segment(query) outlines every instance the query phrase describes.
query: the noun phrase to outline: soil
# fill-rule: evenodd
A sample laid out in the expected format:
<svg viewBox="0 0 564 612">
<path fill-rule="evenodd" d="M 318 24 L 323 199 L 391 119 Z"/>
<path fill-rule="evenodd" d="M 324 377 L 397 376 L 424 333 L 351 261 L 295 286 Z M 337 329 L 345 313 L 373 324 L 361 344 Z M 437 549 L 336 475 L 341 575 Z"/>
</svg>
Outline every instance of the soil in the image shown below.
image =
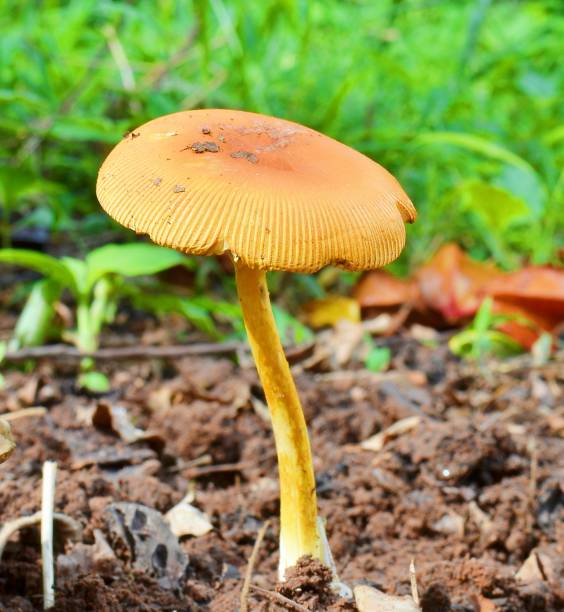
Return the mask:
<svg viewBox="0 0 564 612">
<path fill-rule="evenodd" d="M 18 449 L 0 468 L 0 519 L 2 523 L 40 510 L 42 461 L 57 460 L 56 511 L 67 514 L 83 527 L 77 542 L 56 537 L 57 570 L 56 611 L 180 610 L 220 612 L 239 610 L 242 584 L 258 531 L 266 520 L 270 521 L 254 567 L 248 605 L 250 610 L 355 610 L 354 605 L 331 594 L 325 568 L 305 558 L 284 583 L 276 585 L 278 489 L 274 446 L 254 368 L 236 366 L 228 359 L 194 358 L 106 363 L 100 367 L 111 379 L 113 392 L 99 397 L 77 390 L 73 366 L 49 361 L 28 369 L 7 371 L 0 399 L 3 413 L 39 404 L 48 408 L 45 415 L 20 418 L 11 422 Z M 354 367 L 323 373 L 294 368 L 312 439 L 320 507 L 341 580 L 350 586 L 367 583 L 389 594 L 410 594 L 409 562 L 414 559 L 422 608 L 425 612 L 550 611 L 564 610 L 564 527 L 563 356 L 538 367 L 526 362 L 489 363 L 481 368 L 455 361 L 442 343 L 431 348 L 405 336 L 390 339 L 394 356 L 390 372 L 372 375 Z M 41 610 L 41 566 L 37 532 L 27 528 L 10 539 L 0 564 L 0 607 L 7 612 Z M 163 515 L 189 493 L 192 504 L 207 514 L 214 528 L 203 535 L 173 537 Z M 416 425 L 386 439 L 381 450 L 363 450 L 359 443 L 403 418 L 418 416 Z M 124 407 L 137 432 L 131 441 L 111 418 L 115 407 Z M 300 604 L 294 609 L 282 597 Z"/>
</svg>

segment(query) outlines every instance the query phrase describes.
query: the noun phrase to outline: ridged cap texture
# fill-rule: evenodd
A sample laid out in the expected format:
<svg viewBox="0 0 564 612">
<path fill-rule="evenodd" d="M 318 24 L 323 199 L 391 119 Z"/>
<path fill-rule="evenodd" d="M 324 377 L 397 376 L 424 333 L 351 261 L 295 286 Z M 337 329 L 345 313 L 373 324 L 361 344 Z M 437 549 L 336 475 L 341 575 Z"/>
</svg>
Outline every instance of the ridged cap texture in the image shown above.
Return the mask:
<svg viewBox="0 0 564 612">
<path fill-rule="evenodd" d="M 178 112 L 155 119 L 130 132 L 111 152 L 100 169 L 97 184 L 97 196 L 104 210 L 119 223 L 139 233 L 147 234 L 155 243 L 192 254 L 207 255 L 229 252 L 251 268 L 311 272 L 331 264 L 354 270 L 378 268 L 397 258 L 405 243 L 405 222 L 414 222 L 417 214 L 410 200 L 394 177 L 382 167 L 357 151 L 314 130 L 289 121 L 242 111 L 213 109 Z"/>
</svg>

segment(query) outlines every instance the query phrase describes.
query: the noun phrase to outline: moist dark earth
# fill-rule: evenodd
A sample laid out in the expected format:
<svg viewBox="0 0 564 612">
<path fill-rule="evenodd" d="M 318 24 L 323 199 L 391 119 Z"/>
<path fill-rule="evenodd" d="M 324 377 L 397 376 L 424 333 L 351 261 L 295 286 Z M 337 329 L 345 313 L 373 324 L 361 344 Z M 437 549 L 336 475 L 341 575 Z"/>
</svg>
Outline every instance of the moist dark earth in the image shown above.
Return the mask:
<svg viewBox="0 0 564 612">
<path fill-rule="evenodd" d="M 57 461 L 56 510 L 77 521 L 80 533 L 56 532 L 56 611 L 154 610 L 223 611 L 240 610 L 240 595 L 251 552 L 261 526 L 270 521 L 258 553 L 247 602 L 249 610 L 355 610 L 354 605 L 331 594 L 323 568 L 307 560 L 282 584 L 277 585 L 278 492 L 275 450 L 253 364 L 241 368 L 228 358 L 191 357 L 182 359 L 105 362 L 98 366 L 111 378 L 112 392 L 98 397 L 75 388 L 76 365 L 52 360 L 5 371 L 5 387 L 0 393 L 1 413 L 32 406 L 46 406 L 46 414 L 16 418 L 11 422 L 18 449 L 0 468 L 0 521 L 4 523 L 40 510 L 42 461 Z M 410 594 L 409 563 L 414 559 L 422 609 L 427 612 L 554 611 L 564 609 L 564 539 L 563 354 L 538 367 L 528 359 L 472 365 L 454 360 L 442 341 L 430 348 L 405 334 L 388 340 L 394 357 L 388 373 L 372 374 L 353 366 L 339 370 L 305 369 L 299 361 L 293 365 L 312 440 L 320 508 L 341 579 L 349 585 L 367 584 L 394 595 Z M 6 545 L 0 565 L 0 608 L 8 612 L 42 609 L 40 549 L 37 529 L 19 530 Z M 203 535 L 175 537 L 163 515 L 188 494 L 193 505 L 208 515 L 213 528 Z M 359 443 L 406 417 L 416 417 L 397 435 L 386 436 L 381 450 L 364 450 Z M 128 444 L 113 417 L 121 406 L 142 435 Z"/>
</svg>

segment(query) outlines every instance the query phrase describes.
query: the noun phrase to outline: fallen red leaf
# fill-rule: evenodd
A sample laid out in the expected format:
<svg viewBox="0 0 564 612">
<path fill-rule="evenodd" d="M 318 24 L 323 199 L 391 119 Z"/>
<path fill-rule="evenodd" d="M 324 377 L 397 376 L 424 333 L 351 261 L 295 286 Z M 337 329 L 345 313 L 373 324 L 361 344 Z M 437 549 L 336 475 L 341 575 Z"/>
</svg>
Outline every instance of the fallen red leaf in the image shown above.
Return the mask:
<svg viewBox="0 0 564 612">
<path fill-rule="evenodd" d="M 502 281 L 496 280 L 490 283 L 486 289 L 488 294 L 494 298 L 494 307 L 497 312 L 522 316 L 530 321 L 531 325 L 522 324 L 517 321 L 511 321 L 503 324 L 500 329 L 529 349 L 542 331 L 551 332 L 564 321 L 564 270 L 548 267 L 530 266 L 511 274 L 507 274 Z"/>
<path fill-rule="evenodd" d="M 447 243 L 440 248 L 426 265 L 419 270 L 416 275 L 421 295 L 426 305 L 430 308 L 439 312 L 448 323 L 455 324 L 472 317 L 476 312 L 487 293 L 486 286 L 495 279 L 501 278 L 503 274 L 494 264 L 474 261 L 455 244 Z"/>
<path fill-rule="evenodd" d="M 388 309 L 410 304 L 418 316 L 430 316 L 434 312 L 443 318 L 431 324 L 441 326 L 443 321 L 450 325 L 460 325 L 474 316 L 485 297 L 490 296 L 494 299 L 494 311 L 527 319 L 527 324 L 517 320 L 504 323 L 499 328 L 525 347 L 530 348 L 543 331 L 551 332 L 564 323 L 564 270 L 550 267 L 530 266 L 513 273 L 504 273 L 492 263 L 474 261 L 456 244 L 446 243 L 435 254 L 411 279 L 401 280 L 382 270 L 367 272 L 360 280 L 353 293 L 362 308 Z"/>
<path fill-rule="evenodd" d="M 400 279 L 383 270 L 375 270 L 367 272 L 363 275 L 353 291 L 353 296 L 358 302 L 362 308 L 388 308 L 416 302 L 418 298 L 418 288 L 416 283 L 413 279 L 405 280 Z"/>
<path fill-rule="evenodd" d="M 555 325 L 564 318 L 564 269 L 558 269 L 549 267 L 529 266 L 518 271 L 504 276 L 503 280 L 498 279 L 487 285 L 487 292 L 497 301 L 502 301 L 507 304 L 512 304 L 553 321 Z"/>
</svg>

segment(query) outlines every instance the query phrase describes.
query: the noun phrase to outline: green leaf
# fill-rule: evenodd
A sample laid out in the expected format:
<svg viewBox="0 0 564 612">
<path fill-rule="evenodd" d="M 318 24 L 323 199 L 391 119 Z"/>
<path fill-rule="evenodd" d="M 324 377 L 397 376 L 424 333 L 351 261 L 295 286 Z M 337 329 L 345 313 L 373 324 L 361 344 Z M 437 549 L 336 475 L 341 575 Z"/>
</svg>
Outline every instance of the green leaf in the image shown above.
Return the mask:
<svg viewBox="0 0 564 612">
<path fill-rule="evenodd" d="M 503 188 L 479 181 L 469 181 L 461 187 L 464 203 L 464 207 L 480 216 L 490 230 L 494 232 L 502 232 L 514 221 L 531 216 L 531 211 L 523 200 L 516 197 Z"/>
<path fill-rule="evenodd" d="M 0 202 L 11 207 L 20 198 L 33 196 L 56 190 L 56 184 L 46 180 L 39 178 L 31 172 L 24 169 L 6 166 L 0 168 Z"/>
<path fill-rule="evenodd" d="M 110 244 L 92 251 L 86 258 L 86 264 L 88 268 L 87 281 L 87 286 L 91 287 L 98 279 L 107 274 L 113 273 L 125 276 L 131 276 L 149 275 L 157 273 L 177 265 L 182 265 L 192 268 L 194 263 L 183 254 L 174 250 L 145 243 L 131 243 L 129 244 Z"/>
<path fill-rule="evenodd" d="M 391 359 L 391 350 L 387 347 L 373 347 L 366 357 L 364 363 L 366 369 L 373 372 L 381 372 L 386 370 L 389 366 Z"/>
<path fill-rule="evenodd" d="M 560 125 L 551 130 L 550 130 L 543 135 L 543 139 L 546 144 L 551 145 L 555 145 L 559 143 L 564 140 L 564 125 Z"/>
<path fill-rule="evenodd" d="M 492 326 L 492 315 L 493 301 L 491 297 L 486 297 L 482 302 L 478 310 L 472 323 L 472 327 L 479 335 L 484 333 Z"/>
<path fill-rule="evenodd" d="M 273 314 L 281 341 L 283 345 L 298 344 L 311 341 L 315 338 L 313 332 L 306 326 L 284 310 L 273 304 L 272 307 Z"/>
<path fill-rule="evenodd" d="M 499 357 L 508 357 L 523 352 L 522 346 L 505 333 L 491 328 L 510 319 L 514 321 L 515 317 L 492 314 L 493 301 L 487 297 L 483 302 L 470 326 L 450 338 L 448 345 L 452 353 L 460 357 L 476 360 L 481 360 L 490 354 Z"/>
<path fill-rule="evenodd" d="M 49 136 L 58 140 L 67 141 L 91 141 L 104 142 L 112 145 L 119 141 L 126 129 L 126 125 L 122 122 L 117 124 L 105 118 L 98 117 L 94 118 L 89 118 L 74 116 L 60 117 L 49 131 Z"/>
<path fill-rule="evenodd" d="M 77 382 L 79 387 L 94 393 L 107 393 L 111 388 L 109 378 L 103 373 L 95 371 L 91 371 L 89 372 L 84 372 L 78 376 Z"/>
<path fill-rule="evenodd" d="M 191 323 L 197 328 L 214 338 L 220 338 L 221 336 L 210 313 L 203 307 L 189 298 L 167 294 L 153 294 L 149 292 L 145 292 L 140 288 L 130 288 L 126 289 L 126 294 L 130 296 L 137 307 L 151 311 L 158 315 L 173 313 L 177 313 L 181 314 Z"/>
<path fill-rule="evenodd" d="M 507 166 L 506 164 L 495 181 L 496 185 L 506 190 L 514 196 L 521 199 L 527 206 L 534 215 L 539 216 L 543 214 L 547 197 L 546 187 L 537 174 L 532 174 L 514 166 Z"/>
<path fill-rule="evenodd" d="M 17 321 L 10 344 L 10 350 L 16 350 L 22 347 L 38 346 L 43 344 L 52 336 L 53 328 L 52 324 L 55 313 L 55 305 L 60 296 L 62 289 L 61 285 L 52 279 L 44 279 L 35 283 L 23 309 Z"/>
<path fill-rule="evenodd" d="M 415 140 L 418 144 L 424 144 L 453 145 L 474 153 L 477 153 L 495 160 L 519 167 L 527 171 L 535 173 L 535 169 L 525 160 L 519 156 L 505 148 L 482 137 L 473 134 L 454 132 L 433 132 L 420 134 Z"/>
<path fill-rule="evenodd" d="M 77 296 L 87 296 L 89 289 L 87 285 L 87 268 L 85 262 L 79 259 L 72 257 L 63 257 L 60 261 L 66 268 L 73 279 L 74 286 L 73 293 Z"/>
<path fill-rule="evenodd" d="M 0 263 L 3 263 L 25 267 L 33 270 L 57 282 L 64 287 L 72 290 L 76 289 L 74 278 L 65 265 L 55 258 L 51 256 L 31 250 L 19 249 L 0 249 Z"/>
</svg>

